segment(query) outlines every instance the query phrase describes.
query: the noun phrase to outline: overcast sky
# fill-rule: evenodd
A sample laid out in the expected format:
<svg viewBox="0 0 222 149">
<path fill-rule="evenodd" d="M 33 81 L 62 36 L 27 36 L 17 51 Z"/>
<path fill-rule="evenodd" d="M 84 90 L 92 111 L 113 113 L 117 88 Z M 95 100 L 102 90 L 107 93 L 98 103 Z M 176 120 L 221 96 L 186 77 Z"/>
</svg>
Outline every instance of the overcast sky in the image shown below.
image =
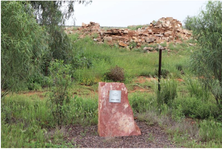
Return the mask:
<svg viewBox="0 0 222 149">
<path fill-rule="evenodd" d="M 173 1 L 165 0 L 111 0 L 92 0 L 92 3 L 86 6 L 81 4 L 76 3 L 74 7 L 75 11 L 74 13 L 74 17 L 66 22 L 67 25 L 72 25 L 75 19 L 76 25 L 81 26 L 83 22 L 87 24 L 91 21 L 98 23 L 103 26 L 126 27 L 130 25 L 139 25 L 148 24 L 154 20 L 158 20 L 162 17 L 172 17 L 184 23 L 185 18 L 189 15 L 190 16 L 194 16 L 198 14 L 203 7 L 208 2 L 205 0 L 175 0 Z"/>
</svg>

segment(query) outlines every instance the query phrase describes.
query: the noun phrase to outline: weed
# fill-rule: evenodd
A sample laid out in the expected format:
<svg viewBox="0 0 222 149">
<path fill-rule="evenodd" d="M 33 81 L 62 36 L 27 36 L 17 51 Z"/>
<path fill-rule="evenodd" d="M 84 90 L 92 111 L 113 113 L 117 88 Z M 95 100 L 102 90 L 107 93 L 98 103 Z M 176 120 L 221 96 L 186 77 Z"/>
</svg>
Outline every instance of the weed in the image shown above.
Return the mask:
<svg viewBox="0 0 222 149">
<path fill-rule="evenodd" d="M 164 103 L 168 105 L 169 106 L 171 106 L 173 101 L 177 96 L 177 84 L 176 80 L 172 79 L 168 79 L 164 80 L 162 79 L 160 83 L 161 89 L 160 91 L 156 90 L 157 94 L 157 100 L 159 105 L 162 105 Z"/>
<path fill-rule="evenodd" d="M 210 95 L 210 93 L 207 87 L 203 86 L 205 85 L 203 84 L 196 79 L 192 79 L 192 78 L 188 76 L 188 77 L 185 78 L 185 82 L 188 90 L 190 94 L 190 97 L 193 97 L 194 96 L 199 99 L 204 100 L 208 100 Z"/>
<path fill-rule="evenodd" d="M 117 66 L 110 68 L 109 72 L 105 73 L 105 78 L 109 80 L 116 81 L 114 82 L 120 81 L 120 82 L 124 81 L 125 77 L 124 79 L 124 72 L 123 68 L 121 68 Z"/>
<path fill-rule="evenodd" d="M 131 106 L 132 106 L 134 113 L 142 113 L 148 111 L 149 109 L 153 109 L 151 108 L 156 105 L 156 103 L 155 98 L 151 95 L 143 93 L 134 93 L 133 95 L 129 97 L 129 101 Z"/>
<path fill-rule="evenodd" d="M 137 45 L 137 43 L 133 41 L 129 43 L 129 48 L 132 49 L 136 47 Z"/>
<path fill-rule="evenodd" d="M 183 114 L 187 116 L 189 116 L 195 118 L 199 118 L 203 119 L 208 118 L 211 116 L 212 116 L 216 118 L 218 116 L 219 110 L 218 106 L 214 103 L 211 102 L 213 101 L 201 101 L 201 100 L 194 97 L 188 97 L 184 98 L 178 98 L 174 101 L 173 105 L 175 108 L 179 105 L 181 105 L 182 109 L 181 109 Z"/>
<path fill-rule="evenodd" d="M 209 142 L 210 141 L 214 141 L 216 143 L 221 143 L 222 141 L 222 123 L 218 122 L 216 122 L 213 120 L 203 120 L 200 124 L 200 137 L 201 141 L 202 141 L 206 142 L 205 141 Z"/>
</svg>

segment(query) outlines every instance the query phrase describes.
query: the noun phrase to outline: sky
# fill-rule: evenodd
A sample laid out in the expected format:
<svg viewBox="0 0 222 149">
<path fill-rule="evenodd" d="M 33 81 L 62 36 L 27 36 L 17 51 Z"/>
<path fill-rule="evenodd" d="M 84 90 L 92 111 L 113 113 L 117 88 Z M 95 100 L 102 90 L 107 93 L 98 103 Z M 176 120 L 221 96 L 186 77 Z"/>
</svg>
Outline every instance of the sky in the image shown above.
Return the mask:
<svg viewBox="0 0 222 149">
<path fill-rule="evenodd" d="M 75 3 L 74 8 L 74 16 L 67 21 L 65 25 L 73 25 L 75 19 L 75 25 L 80 26 L 84 23 L 87 24 L 92 21 L 100 24 L 100 26 L 121 27 L 126 27 L 130 25 L 139 25 L 150 24 L 153 20 L 157 20 L 156 21 L 162 17 L 172 17 L 178 20 L 183 24 L 185 19 L 188 15 L 190 16 L 194 16 L 198 15 L 201 10 L 205 8 L 207 1 L 203 0 L 174 0 L 172 1 L 166 0 L 112 0 L 92 0 L 92 3 L 87 5 L 79 4 Z"/>
</svg>

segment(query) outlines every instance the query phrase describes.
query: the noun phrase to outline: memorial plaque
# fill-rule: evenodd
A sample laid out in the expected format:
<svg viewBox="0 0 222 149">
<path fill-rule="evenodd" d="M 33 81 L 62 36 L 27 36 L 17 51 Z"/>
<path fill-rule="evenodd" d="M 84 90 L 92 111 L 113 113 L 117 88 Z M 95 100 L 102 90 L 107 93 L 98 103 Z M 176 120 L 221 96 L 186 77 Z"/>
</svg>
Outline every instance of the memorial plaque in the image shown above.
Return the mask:
<svg viewBox="0 0 222 149">
<path fill-rule="evenodd" d="M 109 93 L 109 102 L 118 103 L 122 102 L 121 101 L 121 90 L 110 90 Z"/>
<path fill-rule="evenodd" d="M 129 103 L 127 89 L 124 83 L 113 82 L 109 83 L 103 82 L 99 82 L 98 95 L 99 93 L 98 110 L 98 130 L 99 136 L 104 137 L 128 136 L 137 135 L 141 135 L 141 132 L 138 126 L 134 120 L 133 113 L 133 111 Z"/>
</svg>

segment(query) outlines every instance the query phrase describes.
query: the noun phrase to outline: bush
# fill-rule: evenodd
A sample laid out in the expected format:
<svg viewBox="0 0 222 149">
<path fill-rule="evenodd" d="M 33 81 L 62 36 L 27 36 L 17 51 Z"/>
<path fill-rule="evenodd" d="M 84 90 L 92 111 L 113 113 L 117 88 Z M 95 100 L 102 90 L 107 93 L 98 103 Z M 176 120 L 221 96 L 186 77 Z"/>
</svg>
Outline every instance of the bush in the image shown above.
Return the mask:
<svg viewBox="0 0 222 149">
<path fill-rule="evenodd" d="M 169 106 L 171 106 L 172 103 L 175 98 L 176 98 L 177 94 L 177 84 L 176 80 L 172 79 L 168 79 L 166 80 L 161 80 L 160 87 L 161 85 L 161 88 L 160 93 L 157 89 L 157 100 L 159 105 L 162 105 L 164 103 L 168 105 Z"/>
<path fill-rule="evenodd" d="M 199 99 L 195 97 L 189 98 L 191 97 L 186 97 L 188 98 L 180 98 L 176 99 L 174 103 L 173 102 L 173 107 L 176 108 L 180 105 L 181 105 L 182 109 L 182 113 L 183 111 L 184 115 L 189 116 L 195 118 L 205 119 L 211 117 L 211 116 L 216 118 L 218 115 L 219 108 L 218 107 L 215 103 L 213 103 L 210 101 L 202 101 Z"/>
<path fill-rule="evenodd" d="M 136 93 L 132 95 L 132 98 L 130 95 L 129 100 L 130 104 L 135 114 L 136 113 L 142 113 L 147 111 L 156 106 L 156 102 L 154 96 L 149 96 L 146 94 L 140 93 Z"/>
<path fill-rule="evenodd" d="M 56 60 L 54 63 L 53 60 L 50 64 L 50 76 L 51 80 L 54 84 L 55 85 L 50 88 L 51 92 L 49 100 L 50 107 L 52 114 L 54 118 L 57 122 L 58 126 L 61 126 L 63 122 L 65 115 L 65 111 L 64 106 L 68 103 L 70 102 L 70 96 L 68 92 L 68 88 L 71 84 L 71 75 L 69 74 L 71 69 L 71 65 L 64 65 L 62 60 Z"/>
<path fill-rule="evenodd" d="M 188 76 L 185 80 L 186 86 L 190 94 L 190 98 L 191 97 L 195 96 L 196 98 L 204 100 L 208 100 L 210 95 L 210 94 L 207 87 L 204 88 L 204 84 L 200 82 L 196 79 L 192 79 L 189 77 Z"/>
<path fill-rule="evenodd" d="M 200 130 L 199 134 L 201 139 L 201 141 L 211 141 L 211 140 L 215 142 L 220 143 L 222 142 L 222 123 L 216 122 L 212 120 L 202 120 L 204 121 L 200 123 Z"/>
<path fill-rule="evenodd" d="M 120 81 L 118 82 L 123 82 L 125 79 L 124 75 L 124 71 L 123 68 L 121 68 L 116 65 L 116 66 L 110 69 L 109 72 L 105 73 L 105 79 L 111 80 L 116 82 Z"/>
</svg>

